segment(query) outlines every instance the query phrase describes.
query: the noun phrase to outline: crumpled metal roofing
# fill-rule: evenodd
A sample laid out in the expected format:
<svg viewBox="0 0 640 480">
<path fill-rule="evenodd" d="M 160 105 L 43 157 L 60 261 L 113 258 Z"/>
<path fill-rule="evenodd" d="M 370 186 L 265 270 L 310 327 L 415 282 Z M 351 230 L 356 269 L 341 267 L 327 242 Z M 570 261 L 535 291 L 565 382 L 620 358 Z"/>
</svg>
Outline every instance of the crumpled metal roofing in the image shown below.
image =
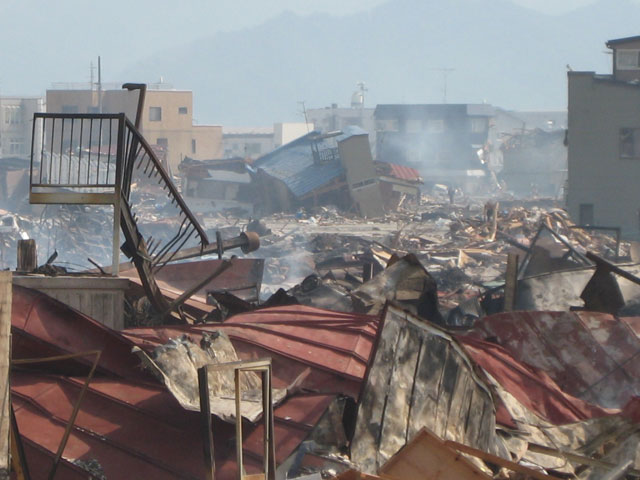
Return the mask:
<svg viewBox="0 0 640 480">
<path fill-rule="evenodd" d="M 518 311 L 487 316 L 477 321 L 468 335 L 474 338 L 492 341 L 501 345 L 513 358 L 545 372 L 566 392 L 585 401 L 602 407 L 620 409 L 635 396 L 640 395 L 640 317 L 626 317 L 618 318 L 608 314 L 592 312 L 556 312 Z"/>
<path fill-rule="evenodd" d="M 389 176 L 408 181 L 413 182 L 421 182 L 422 180 L 418 171 L 410 167 L 405 166 L 387 162 L 390 167 L 390 171 Z"/>
<path fill-rule="evenodd" d="M 588 403 L 564 392 L 561 387 L 544 372 L 514 359 L 507 351 L 497 344 L 459 335 L 456 339 L 461 342 L 465 350 L 477 364 L 483 368 L 497 383 L 522 404 L 543 419 L 556 425 L 573 423 L 593 418 L 606 416 L 619 411 L 610 411 Z"/>
<path fill-rule="evenodd" d="M 130 350 L 134 344 L 150 347 L 165 337 L 184 333 L 197 337 L 206 327 L 139 329 L 122 334 L 108 329 L 46 295 L 24 288 L 14 287 L 12 321 L 14 358 L 34 357 L 94 349 L 104 350 L 97 375 L 91 383 L 64 453 L 67 461 L 96 459 L 110 478 L 198 479 L 204 475 L 199 413 L 183 410 L 172 395 L 162 386 L 140 369 L 137 358 Z M 287 386 L 302 374 L 302 385 L 314 393 L 292 392 L 275 410 L 276 461 L 280 464 L 305 440 L 335 397 L 336 392 L 352 391 L 357 394 L 376 332 L 377 318 L 359 315 L 341 314 L 305 307 L 288 307 L 264 312 L 252 312 L 221 325 L 239 347 L 240 358 L 273 357 L 274 387 Z M 12 394 L 18 425 L 26 446 L 28 462 L 44 465 L 51 461 L 86 373 L 88 362 L 76 361 L 50 365 L 46 373 L 28 370 L 12 372 Z M 217 473 L 217 478 L 232 478 L 235 471 L 234 426 L 214 417 L 213 426 Z M 261 466 L 263 430 L 261 425 L 245 427 L 244 453 L 248 473 L 257 472 Z M 66 461 L 56 478 L 80 478 L 77 467 Z"/>
<path fill-rule="evenodd" d="M 283 182 L 295 196 L 301 197 L 343 175 L 344 171 L 340 161 L 335 161 L 319 164 L 314 162 L 311 146 L 313 142 L 317 143 L 319 150 L 330 148 L 330 144 L 325 140 L 311 140 L 319 135 L 319 131 L 313 131 L 308 134 L 282 146 L 254 161 L 254 167 Z"/>
<path fill-rule="evenodd" d="M 222 324 L 204 324 L 189 326 L 167 326 L 151 328 L 137 328 L 125 330 L 123 335 L 145 350 L 166 342 L 170 338 L 187 333 L 197 341 L 203 333 L 222 330 L 229 336 L 239 357 L 245 359 L 267 356 L 272 357 L 274 368 L 274 387 L 281 388 L 286 386 L 309 368 L 310 372 L 300 386 L 317 388 L 324 392 L 343 393 L 357 399 L 374 343 L 379 321 L 377 317 L 350 313 L 342 313 L 301 305 L 273 307 L 235 315 Z"/>
</svg>

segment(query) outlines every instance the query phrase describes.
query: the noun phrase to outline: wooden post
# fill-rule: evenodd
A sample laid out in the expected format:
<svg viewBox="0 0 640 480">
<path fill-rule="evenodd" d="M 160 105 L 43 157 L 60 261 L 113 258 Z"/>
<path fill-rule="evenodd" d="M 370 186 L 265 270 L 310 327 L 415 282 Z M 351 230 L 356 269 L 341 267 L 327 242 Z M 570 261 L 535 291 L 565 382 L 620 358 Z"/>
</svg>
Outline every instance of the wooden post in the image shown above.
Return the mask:
<svg viewBox="0 0 640 480">
<path fill-rule="evenodd" d="M 203 449 L 206 470 L 206 480 L 214 480 L 215 476 L 215 463 L 212 430 L 212 424 L 210 408 L 210 403 L 208 379 L 208 370 L 206 365 L 198 369 L 198 378 L 200 406 L 202 421 L 202 427 Z"/>
<path fill-rule="evenodd" d="M 517 291 L 518 261 L 519 258 L 517 254 L 508 253 L 504 295 L 504 306 L 503 311 L 513 311 L 515 306 L 516 296 Z"/>
<path fill-rule="evenodd" d="M 17 253 L 17 272 L 24 273 L 30 273 L 36 270 L 37 266 L 37 254 L 36 243 L 34 239 L 29 239 L 27 240 L 18 240 Z"/>
<path fill-rule="evenodd" d="M 10 338 L 11 318 L 12 296 L 12 273 L 8 271 L 0 271 L 0 389 L 0 394 L 2 398 L 0 400 L 0 480 L 8 479 L 10 468 L 10 426 L 11 422 L 10 407 L 10 384 L 9 380 L 10 366 Z"/>
</svg>

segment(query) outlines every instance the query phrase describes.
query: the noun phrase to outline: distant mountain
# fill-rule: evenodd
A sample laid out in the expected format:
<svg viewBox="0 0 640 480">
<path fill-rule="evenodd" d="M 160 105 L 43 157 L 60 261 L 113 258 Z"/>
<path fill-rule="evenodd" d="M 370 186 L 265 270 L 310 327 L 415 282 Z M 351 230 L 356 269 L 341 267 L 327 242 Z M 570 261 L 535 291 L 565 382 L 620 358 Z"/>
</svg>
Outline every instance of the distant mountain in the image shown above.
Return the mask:
<svg viewBox="0 0 640 480">
<path fill-rule="evenodd" d="M 194 90 L 195 112 L 199 122 L 244 125 L 268 124 L 273 121 L 302 120 L 297 101 L 305 100 L 307 108 L 326 106 L 335 102 L 347 104 L 357 81 L 364 81 L 368 88 L 366 104 L 440 102 L 443 98 L 443 74 L 439 68 L 454 68 L 447 76 L 447 100 L 452 103 L 487 102 L 507 108 L 526 109 L 566 109 L 566 67 L 609 72 L 610 57 L 602 53 L 607 39 L 640 34 L 640 5 L 630 0 L 603 0 L 564 15 L 551 16 L 521 7 L 506 0 L 392 0 L 365 13 L 341 17 L 318 14 L 306 16 L 285 13 L 255 28 L 218 34 L 168 50 L 136 63 L 121 73 L 121 79 L 143 80 L 162 76 L 175 86 Z"/>
</svg>

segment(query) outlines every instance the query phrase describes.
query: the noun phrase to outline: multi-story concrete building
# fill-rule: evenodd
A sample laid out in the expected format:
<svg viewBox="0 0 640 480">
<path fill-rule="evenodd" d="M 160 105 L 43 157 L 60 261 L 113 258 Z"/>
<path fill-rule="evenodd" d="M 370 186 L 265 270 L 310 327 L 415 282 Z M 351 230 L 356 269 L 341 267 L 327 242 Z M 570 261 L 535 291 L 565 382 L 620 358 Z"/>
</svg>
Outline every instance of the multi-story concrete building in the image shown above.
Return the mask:
<svg viewBox="0 0 640 480">
<path fill-rule="evenodd" d="M 568 71 L 568 180 L 567 203 L 568 211 L 576 223 L 590 225 L 620 227 L 625 238 L 640 238 L 640 190 L 637 183 L 640 178 L 640 36 L 611 40 L 605 44 L 612 50 L 612 74 L 603 75 L 592 72 Z"/>
<path fill-rule="evenodd" d="M 376 133 L 374 117 L 375 108 L 366 108 L 360 105 L 351 107 L 340 107 L 336 104 L 333 104 L 329 107 L 312 109 L 308 109 L 306 113 L 308 121 L 314 125 L 316 129 L 326 132 L 338 131 L 350 126 L 357 126 L 368 132 L 370 141 L 372 148 L 375 147 L 376 137 Z"/>
<path fill-rule="evenodd" d="M 204 125 L 194 124 L 193 115 L 193 95 L 191 91 L 183 90 L 165 89 L 161 84 L 155 88 L 151 85 L 147 91 L 141 123 L 142 132 L 146 139 L 166 155 L 168 166 L 174 173 L 184 157 L 199 159 L 222 158 L 222 127 L 218 125 Z M 138 93 L 119 89 L 68 88 L 47 90 L 47 111 L 67 113 L 114 113 L 125 112 L 133 122 L 136 113 Z"/>
<path fill-rule="evenodd" d="M 44 99 L 40 97 L 11 97 L 5 96 L 0 98 L 0 157 L 28 157 L 30 153 L 33 123 L 33 113 L 44 111 Z M 38 150 L 40 139 L 36 137 L 34 147 Z"/>
<path fill-rule="evenodd" d="M 224 158 L 242 158 L 250 160 L 254 160 L 272 151 L 277 148 L 294 140 L 314 130 L 313 124 L 294 122 L 288 123 L 274 123 L 273 127 L 225 127 L 223 130 L 223 152 Z"/>
<path fill-rule="evenodd" d="M 461 188 L 468 192 L 484 190 L 489 172 L 487 166 L 488 154 L 486 150 L 489 130 L 489 121 L 494 114 L 494 107 L 487 104 L 432 104 L 414 105 L 401 104 L 397 105 L 378 105 L 375 110 L 376 132 L 376 152 L 377 160 L 409 166 L 419 171 L 427 184 L 442 183 Z"/>
</svg>

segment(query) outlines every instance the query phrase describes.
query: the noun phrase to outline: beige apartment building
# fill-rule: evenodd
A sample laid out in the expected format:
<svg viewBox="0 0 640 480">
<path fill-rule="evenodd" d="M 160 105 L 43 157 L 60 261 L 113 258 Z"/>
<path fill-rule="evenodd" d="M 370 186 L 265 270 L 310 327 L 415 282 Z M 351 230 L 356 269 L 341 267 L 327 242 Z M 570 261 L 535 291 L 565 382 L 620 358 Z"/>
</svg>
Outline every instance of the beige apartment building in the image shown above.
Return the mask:
<svg viewBox="0 0 640 480">
<path fill-rule="evenodd" d="M 155 88 L 148 88 L 146 95 L 141 124 L 142 133 L 149 143 L 155 147 L 157 152 L 166 159 L 166 163 L 171 172 L 177 173 L 179 163 L 186 157 L 202 160 L 222 157 L 222 125 L 199 125 L 193 123 L 193 95 L 192 91 Z M 131 92 L 119 89 L 73 89 L 47 89 L 47 111 L 65 113 L 117 113 L 124 112 L 133 123 L 135 119 L 138 97 L 137 91 Z"/>
<path fill-rule="evenodd" d="M 612 74 L 603 75 L 592 72 L 568 71 L 568 174 L 567 209 L 576 223 L 604 227 L 621 227 L 623 238 L 640 239 L 640 190 L 638 183 L 640 176 L 640 36 L 611 40 L 605 45 L 612 50 L 613 67 Z"/>
</svg>

